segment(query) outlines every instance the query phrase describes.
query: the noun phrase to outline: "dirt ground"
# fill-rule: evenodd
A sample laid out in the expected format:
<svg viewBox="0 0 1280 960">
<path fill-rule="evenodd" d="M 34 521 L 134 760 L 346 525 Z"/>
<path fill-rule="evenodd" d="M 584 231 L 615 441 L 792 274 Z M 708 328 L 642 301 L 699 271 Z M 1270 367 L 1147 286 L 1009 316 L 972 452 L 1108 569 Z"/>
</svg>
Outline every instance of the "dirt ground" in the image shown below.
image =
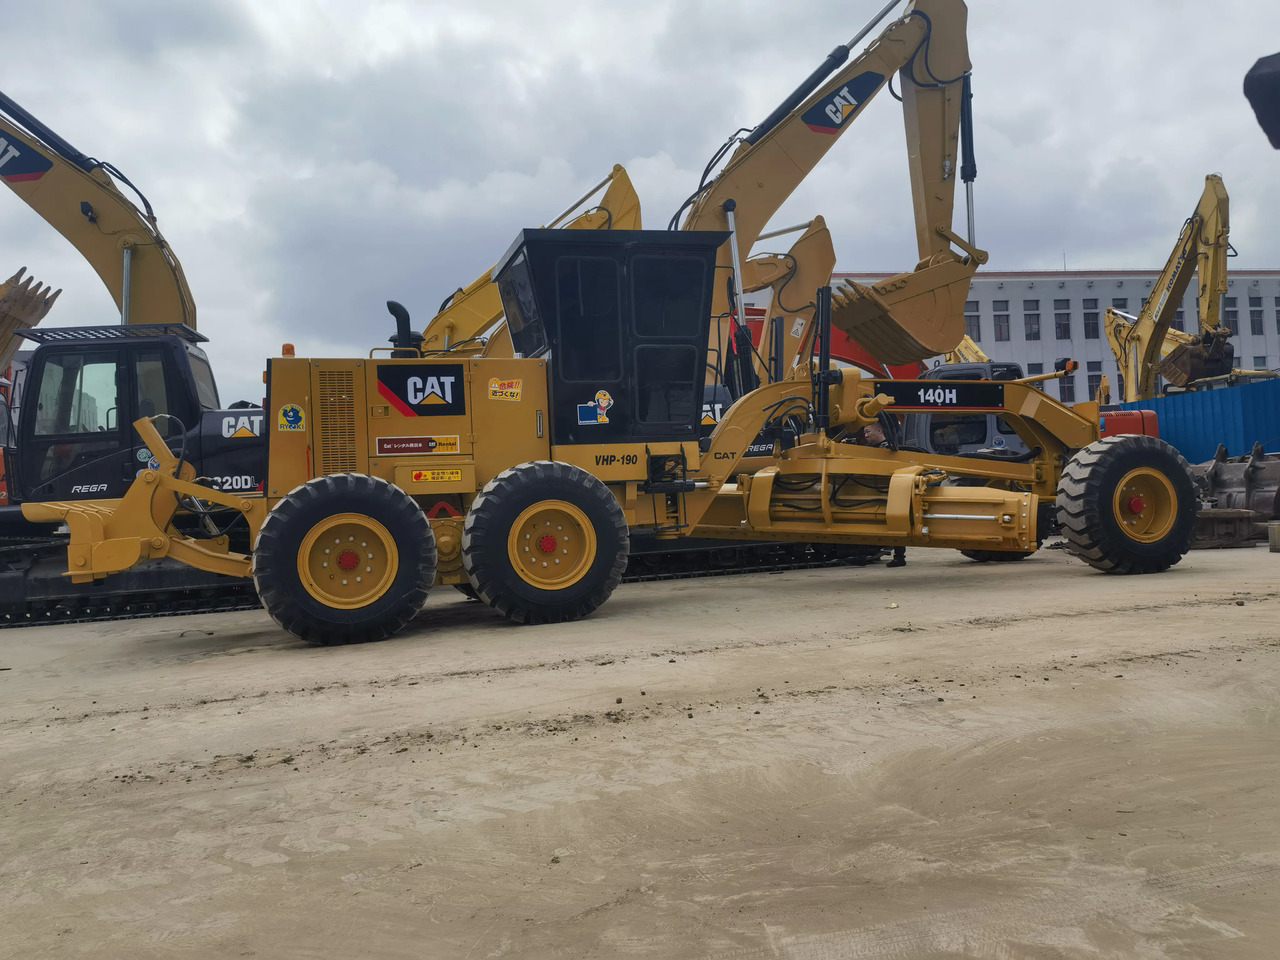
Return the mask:
<svg viewBox="0 0 1280 960">
<path fill-rule="evenodd" d="M 973 564 L 952 552 L 911 550 L 907 568 L 838 569 L 625 586 L 590 620 L 558 627 L 514 627 L 445 588 L 408 632 L 383 645 L 313 650 L 284 636 L 264 614 L 249 613 L 0 631 L 0 956 L 30 958 L 316 957 L 993 958 L 1275 958 L 1280 933 L 1280 555 L 1257 549 L 1194 553 L 1167 575 L 1106 577 L 1052 549 L 1018 565 Z"/>
</svg>

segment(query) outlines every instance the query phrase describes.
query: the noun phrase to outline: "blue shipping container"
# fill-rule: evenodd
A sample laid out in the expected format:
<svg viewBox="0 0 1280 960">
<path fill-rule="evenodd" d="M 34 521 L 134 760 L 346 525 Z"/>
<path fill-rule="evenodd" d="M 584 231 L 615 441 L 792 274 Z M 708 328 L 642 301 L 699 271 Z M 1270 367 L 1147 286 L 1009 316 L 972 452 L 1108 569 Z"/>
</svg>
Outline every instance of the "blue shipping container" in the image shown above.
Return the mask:
<svg viewBox="0 0 1280 960">
<path fill-rule="evenodd" d="M 1212 459 L 1220 443 L 1225 444 L 1229 457 L 1249 454 L 1254 443 L 1261 440 L 1266 452 L 1280 452 L 1280 378 L 1211 390 L 1169 395 L 1155 399 L 1122 403 L 1121 409 L 1150 409 L 1157 413 L 1160 436 L 1178 449 L 1190 463 L 1199 463 Z"/>
</svg>

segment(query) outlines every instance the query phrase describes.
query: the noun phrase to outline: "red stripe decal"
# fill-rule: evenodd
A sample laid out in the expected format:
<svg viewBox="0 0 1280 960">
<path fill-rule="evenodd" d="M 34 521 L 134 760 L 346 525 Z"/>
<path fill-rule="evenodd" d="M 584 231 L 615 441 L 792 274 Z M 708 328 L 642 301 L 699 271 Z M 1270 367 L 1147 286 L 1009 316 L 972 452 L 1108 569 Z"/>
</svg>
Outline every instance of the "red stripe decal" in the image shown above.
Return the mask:
<svg viewBox="0 0 1280 960">
<path fill-rule="evenodd" d="M 387 400 L 402 414 L 406 416 L 417 416 L 414 410 L 410 407 L 397 395 L 381 381 L 379 380 L 377 385 L 379 393 Z"/>
</svg>

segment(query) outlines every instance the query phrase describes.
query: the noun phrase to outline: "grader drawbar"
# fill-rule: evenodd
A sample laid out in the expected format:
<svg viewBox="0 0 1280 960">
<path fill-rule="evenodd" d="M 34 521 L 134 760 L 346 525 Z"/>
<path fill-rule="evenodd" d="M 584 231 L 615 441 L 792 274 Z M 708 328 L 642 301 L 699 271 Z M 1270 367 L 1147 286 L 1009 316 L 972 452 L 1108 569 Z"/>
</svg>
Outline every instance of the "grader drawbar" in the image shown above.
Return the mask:
<svg viewBox="0 0 1280 960">
<path fill-rule="evenodd" d="M 678 543 L 684 538 L 953 548 L 1015 559 L 1032 554 L 1047 534 L 1061 531 L 1071 552 L 1098 570 L 1120 573 L 1162 572 L 1187 551 L 1197 506 L 1187 465 L 1171 447 L 1152 437 L 1099 437 L 1096 404 L 1063 405 L 1026 382 L 877 380 L 826 363 L 831 290 L 819 290 L 819 356 L 789 379 L 765 385 L 734 402 L 706 441 L 698 442 L 716 254 L 724 232 L 525 230 L 494 270 L 517 357 L 423 357 L 411 344 L 363 359 L 274 358 L 268 361 L 268 477 L 261 493 L 226 493 L 203 486 L 145 418 L 135 424 L 155 459 L 118 501 L 24 504 L 30 519 L 64 520 L 70 529 L 69 576 L 88 581 L 161 555 L 231 576 L 252 577 L 264 607 L 285 629 L 308 642 L 326 644 L 387 638 L 418 614 L 433 583 L 464 587 L 507 618 L 526 623 L 563 622 L 592 614 L 619 584 L 633 537 Z M 1029 452 L 1017 458 L 940 456 L 897 443 L 896 413 L 997 412 L 1016 430 Z M 251 553 L 229 551 L 227 538 L 178 533 L 172 521 L 179 510 L 219 517 L 209 528 L 227 531 L 230 516 L 249 526 Z M 869 424 L 880 424 L 890 444 L 872 447 L 854 442 Z M 745 456 L 760 435 L 774 439 L 772 458 Z"/>
</svg>

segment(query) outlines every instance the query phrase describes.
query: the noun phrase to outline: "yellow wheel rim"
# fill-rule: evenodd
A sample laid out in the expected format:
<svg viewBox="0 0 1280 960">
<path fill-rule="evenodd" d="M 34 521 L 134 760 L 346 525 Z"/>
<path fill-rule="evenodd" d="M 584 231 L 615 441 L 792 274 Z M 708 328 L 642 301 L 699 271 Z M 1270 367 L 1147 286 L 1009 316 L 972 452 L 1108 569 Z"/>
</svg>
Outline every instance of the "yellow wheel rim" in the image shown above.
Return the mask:
<svg viewBox="0 0 1280 960">
<path fill-rule="evenodd" d="M 529 507 L 518 516 L 508 535 L 508 553 L 511 564 L 519 576 L 532 586 L 547 590 L 563 589 L 580 581 L 588 572 L 596 555 L 597 545 L 594 527 L 584 512 L 573 504 L 560 500 L 546 500 Z"/>
<path fill-rule="evenodd" d="M 1138 467 L 1126 473 L 1117 486 L 1112 499 L 1113 515 L 1121 530 L 1132 539 L 1141 542 L 1154 542 L 1167 535 L 1174 525 L 1177 514 L 1177 496 L 1170 479 L 1160 471 L 1149 467 Z"/>
<path fill-rule="evenodd" d="M 330 607 L 341 609 L 360 608 L 381 597 L 395 578 L 398 568 L 398 552 L 391 534 L 380 522 L 360 513 L 344 513 L 329 517 L 314 526 L 303 540 L 297 556 L 297 566 L 302 585 L 313 598 Z"/>
</svg>

